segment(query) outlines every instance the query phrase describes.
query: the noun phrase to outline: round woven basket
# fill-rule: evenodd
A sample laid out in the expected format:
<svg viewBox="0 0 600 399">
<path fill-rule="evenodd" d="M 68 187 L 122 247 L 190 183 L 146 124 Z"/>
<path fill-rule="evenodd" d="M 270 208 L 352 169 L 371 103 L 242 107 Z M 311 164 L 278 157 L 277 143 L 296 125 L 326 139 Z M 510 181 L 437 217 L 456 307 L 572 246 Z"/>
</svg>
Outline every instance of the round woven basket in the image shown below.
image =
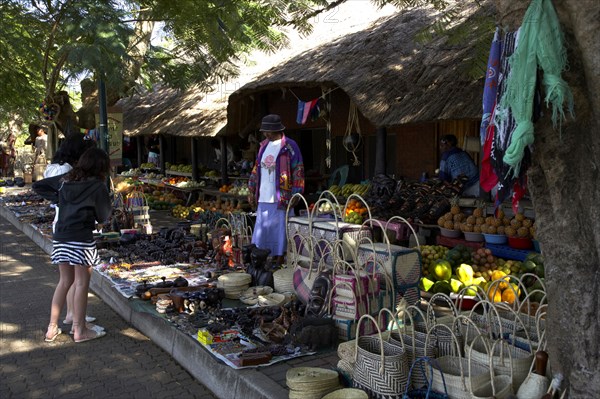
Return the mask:
<svg viewBox="0 0 600 399">
<path fill-rule="evenodd" d="M 322 399 L 368 399 L 368 394 L 364 391 L 359 389 L 353 388 L 344 388 L 332 392 L 324 396 Z"/>
<path fill-rule="evenodd" d="M 298 391 L 302 391 L 307 393 L 311 393 L 329 391 L 338 386 L 339 382 L 338 381 L 339 376 L 337 371 L 322 368 L 308 367 L 291 368 L 286 374 L 286 384 L 291 390 Z"/>
</svg>

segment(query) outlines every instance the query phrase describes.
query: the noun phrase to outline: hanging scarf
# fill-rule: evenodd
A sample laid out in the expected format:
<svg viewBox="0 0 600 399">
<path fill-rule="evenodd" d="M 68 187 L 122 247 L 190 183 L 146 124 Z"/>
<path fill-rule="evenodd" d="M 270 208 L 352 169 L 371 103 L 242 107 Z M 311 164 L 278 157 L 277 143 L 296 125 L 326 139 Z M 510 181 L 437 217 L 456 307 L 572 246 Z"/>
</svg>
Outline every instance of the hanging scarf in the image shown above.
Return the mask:
<svg viewBox="0 0 600 399">
<path fill-rule="evenodd" d="M 514 176 L 518 176 L 526 147 L 534 142 L 534 131 L 532 119 L 534 95 L 536 83 L 536 72 L 539 66 L 543 71 L 543 83 L 546 94 L 545 101 L 547 105 L 552 105 L 552 120 L 555 127 L 561 124 L 564 118 L 563 104 L 566 100 L 569 111 L 573 116 L 573 99 L 571 91 L 566 83 L 560 76 L 566 65 L 566 53 L 563 36 L 557 16 L 550 0 L 532 0 L 524 18 L 520 31 L 519 43 L 514 53 L 509 60 L 511 72 L 506 84 L 506 90 L 501 98 L 496 115 L 498 125 L 504 123 L 508 117 L 508 110 L 510 110 L 516 122 L 516 126 L 503 158 L 504 162 L 511 167 Z"/>
<path fill-rule="evenodd" d="M 529 147 L 525 148 L 518 175 L 511 173 L 511 166 L 505 163 L 503 158 L 511 142 L 516 126 L 515 120 L 510 109 L 501 110 L 497 105 L 494 110 L 493 121 L 488 127 L 488 135 L 484 152 L 483 169 L 488 162 L 493 169 L 493 174 L 496 178 L 497 186 L 495 201 L 496 208 L 508 198 L 512 198 L 512 207 L 516 214 L 519 202 L 526 191 L 526 172 L 530 164 L 531 156 Z M 507 32 L 503 37 L 498 81 L 497 102 L 503 96 L 506 90 L 508 79 L 511 73 L 510 57 L 518 47 L 520 34 L 520 29 L 515 32 Z M 541 101 L 539 80 L 537 80 L 534 97 L 533 116 L 534 123 L 539 118 Z M 504 118 L 496 118 L 496 112 L 505 112 Z M 490 154 L 487 160 L 485 154 Z M 483 188 L 493 188 L 488 185 Z M 491 178 L 489 184 L 494 183 Z"/>
<path fill-rule="evenodd" d="M 500 63 L 501 49 L 500 33 L 499 28 L 497 28 L 491 45 L 487 68 L 487 72 L 484 86 L 483 97 L 483 114 L 480 129 L 480 139 L 482 146 L 485 142 L 487 133 L 487 128 L 491 120 L 493 110 L 495 106 L 498 86 L 498 79 Z"/>
</svg>

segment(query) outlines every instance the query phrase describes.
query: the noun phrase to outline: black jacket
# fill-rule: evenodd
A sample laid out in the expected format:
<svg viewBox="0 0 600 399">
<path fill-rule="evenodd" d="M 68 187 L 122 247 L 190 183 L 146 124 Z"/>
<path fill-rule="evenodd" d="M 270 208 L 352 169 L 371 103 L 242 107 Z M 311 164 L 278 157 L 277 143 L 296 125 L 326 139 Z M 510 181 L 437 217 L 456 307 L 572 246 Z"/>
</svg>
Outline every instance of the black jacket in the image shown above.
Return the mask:
<svg viewBox="0 0 600 399">
<path fill-rule="evenodd" d="M 110 217 L 112 207 L 106 183 L 100 180 L 91 178 L 83 181 L 68 181 L 64 180 L 65 175 L 58 175 L 34 183 L 31 188 L 43 198 L 57 204 L 60 208 L 59 217 L 55 227 L 53 239 L 61 242 L 72 241 L 81 242 L 92 241 L 96 221 L 103 223 Z"/>
</svg>

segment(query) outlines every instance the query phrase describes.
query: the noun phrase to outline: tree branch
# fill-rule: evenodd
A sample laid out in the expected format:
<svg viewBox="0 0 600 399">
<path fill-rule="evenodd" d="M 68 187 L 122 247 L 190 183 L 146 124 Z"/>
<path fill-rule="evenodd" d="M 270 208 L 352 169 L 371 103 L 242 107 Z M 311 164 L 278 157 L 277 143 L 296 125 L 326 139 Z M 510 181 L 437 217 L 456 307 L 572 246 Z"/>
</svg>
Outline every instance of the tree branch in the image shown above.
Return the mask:
<svg viewBox="0 0 600 399">
<path fill-rule="evenodd" d="M 53 86 L 49 84 L 47 75 L 48 71 L 48 64 L 50 56 L 50 52 L 52 45 L 54 41 L 55 34 L 58 29 L 60 21 L 65 11 L 71 0 L 67 0 L 62 6 L 59 10 L 51 31 L 50 36 L 49 36 L 44 54 L 44 61 L 42 74 L 46 88 L 46 96 L 49 96 L 53 90 Z M 49 7 L 48 9 L 49 14 L 51 9 Z"/>
<path fill-rule="evenodd" d="M 321 9 L 316 10 L 302 17 L 301 20 L 307 20 L 316 16 L 326 11 L 328 11 L 346 2 L 348 0 L 336 0 L 329 4 L 325 7 Z M 292 20 L 284 23 L 284 25 L 292 25 L 295 21 L 296 20 Z"/>
</svg>

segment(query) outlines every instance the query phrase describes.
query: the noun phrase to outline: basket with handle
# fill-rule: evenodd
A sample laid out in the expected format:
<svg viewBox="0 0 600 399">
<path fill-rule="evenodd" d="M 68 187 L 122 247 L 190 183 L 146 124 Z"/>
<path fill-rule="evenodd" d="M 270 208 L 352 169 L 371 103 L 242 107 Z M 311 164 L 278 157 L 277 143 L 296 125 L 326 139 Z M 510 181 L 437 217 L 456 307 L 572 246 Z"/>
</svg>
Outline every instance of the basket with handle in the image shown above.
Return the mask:
<svg viewBox="0 0 600 399">
<path fill-rule="evenodd" d="M 433 368 L 432 386 L 433 390 L 439 392 L 446 386 L 449 398 L 454 399 L 462 399 L 470 397 L 470 389 L 477 389 L 489 380 L 489 374 L 487 369 L 479 363 L 474 364 L 469 371 L 468 360 L 461 356 L 461 352 L 459 343 L 455 336 L 453 327 L 442 324 L 438 324 L 430 329 L 426 339 L 426 345 L 428 345 L 432 335 L 434 328 L 446 330 L 446 333 L 452 337 L 454 345 L 454 350 L 452 354 L 441 356 L 437 358 L 439 368 Z M 468 378 L 472 388 L 468 388 L 466 378 Z"/>
<path fill-rule="evenodd" d="M 493 352 L 489 353 L 484 353 L 485 348 L 479 342 L 469 347 L 470 355 L 475 362 L 482 364 L 488 364 L 487 357 L 492 357 L 496 375 L 512 375 L 513 385 L 518 388 L 528 375 L 531 362 L 533 358 L 533 353 L 516 346 L 513 339 L 513 343 L 507 347 L 510 351 L 511 359 L 509 363 L 505 363 L 502 352 L 505 347 L 495 347 Z M 492 322 L 487 331 L 489 336 L 504 339 L 505 337 L 501 321 Z M 489 313 L 490 319 L 499 318 L 495 305 L 494 307 L 489 301 L 487 307 L 493 310 Z M 506 309 L 514 312 L 515 321 L 520 322 L 520 316 L 506 305 Z M 486 301 L 480 301 L 477 305 L 486 303 Z M 495 328 L 500 328 L 497 334 Z M 530 342 L 528 347 L 532 348 Z M 472 311 L 476 310 L 475 306 Z"/>
<path fill-rule="evenodd" d="M 304 196 L 300 193 L 296 193 L 291 197 L 286 210 L 285 220 L 286 232 L 288 243 L 288 250 L 287 257 L 298 255 L 308 256 L 310 252 L 308 248 L 303 247 L 299 239 L 301 237 L 307 237 L 311 236 L 312 228 L 312 216 L 310 212 L 304 217 L 298 216 L 290 217 L 290 211 L 292 210 L 291 203 L 297 200 L 304 202 L 307 210 L 308 208 L 308 204 Z M 295 249 L 295 254 L 291 251 Z"/>
<path fill-rule="evenodd" d="M 406 349 L 409 362 L 411 365 L 417 359 L 421 357 L 436 358 L 437 354 L 436 342 L 432 341 L 426 346 L 425 342 L 427 338 L 427 334 L 411 328 L 416 324 L 411 312 L 414 312 L 424 319 L 424 315 L 419 308 L 413 305 L 408 305 L 403 313 L 403 330 L 396 332 L 390 334 L 389 342 L 394 343 L 402 343 Z M 413 386 L 418 388 L 428 383 L 427 379 L 423 379 L 423 373 L 414 373 L 411 378 L 411 382 Z M 410 318 L 410 328 L 407 328 L 406 317 Z"/>
<path fill-rule="evenodd" d="M 443 393 L 434 391 L 432 382 L 428 375 L 433 377 L 433 369 L 434 365 L 439 371 L 440 369 L 435 358 L 423 357 L 417 357 L 412 363 L 409 372 L 409 382 L 402 399 L 449 399 L 443 372 L 440 372 L 444 389 Z M 424 380 L 426 384 L 415 387 L 415 384 L 411 382 L 416 379 L 414 375 L 418 373 L 415 369 L 418 365 L 421 377 L 416 380 Z M 427 372 L 422 366 L 428 367 Z"/>
<path fill-rule="evenodd" d="M 464 337 L 462 332 L 455 321 L 458 316 L 458 312 L 451 298 L 445 294 L 441 293 L 436 293 L 430 299 L 427 306 L 426 313 L 427 321 L 416 321 L 415 326 L 416 330 L 429 334 L 432 330 L 436 340 L 435 344 L 437 348 L 437 353 L 438 357 L 454 354 L 454 340 L 456 339 L 459 344 L 459 352 L 461 356 L 464 343 Z M 452 314 L 438 317 L 434 308 L 435 303 L 439 301 L 445 302 Z M 436 327 L 440 325 L 450 326 L 454 331 L 452 335 L 447 333 L 448 329 Z"/>
<path fill-rule="evenodd" d="M 149 208 L 146 197 L 141 190 L 136 189 L 129 193 L 126 197 L 126 206 L 129 212 L 133 215 L 133 219 L 134 225 L 138 226 L 142 226 L 150 223 Z"/>
<path fill-rule="evenodd" d="M 342 256 L 344 260 L 351 260 L 356 250 L 357 244 L 362 237 L 372 237 L 372 230 L 366 226 L 344 222 L 342 215 L 334 214 L 334 219 L 327 219 L 317 218 L 318 207 L 321 202 L 330 204 L 333 208 L 335 205 L 326 198 L 321 197 L 315 204 L 312 211 L 312 227 L 311 234 L 317 237 L 330 241 L 338 239 L 343 241 L 342 250 Z M 357 196 L 364 202 L 360 196 L 354 194 L 350 196 Z"/>
<path fill-rule="evenodd" d="M 394 286 L 394 290 L 396 294 L 396 301 L 395 306 L 404 298 L 408 304 L 412 304 L 417 303 L 420 299 L 420 291 L 418 284 L 421 276 L 422 266 L 421 255 L 419 249 L 411 249 L 396 245 L 392 245 L 388 239 L 387 234 L 382 234 L 383 242 L 374 242 L 368 237 L 362 237 L 357 245 L 356 258 L 359 263 L 366 264 L 373 254 L 381 261 L 387 273 L 391 276 Z M 368 219 L 363 222 L 363 226 L 369 225 L 370 226 L 376 225 L 385 233 L 385 227 L 382 222 L 376 219 Z"/>
<path fill-rule="evenodd" d="M 489 338 L 483 335 L 479 335 L 474 338 L 470 345 L 471 349 L 475 343 L 480 339 L 483 343 L 485 348 L 491 356 L 488 357 L 489 363 L 489 368 L 490 378 L 488 382 L 483 384 L 475 389 L 470 384 L 471 396 L 474 399 L 508 399 L 514 396 L 514 392 L 512 382 L 512 375 L 495 375 L 494 368 L 494 357 L 490 354 L 494 353 L 497 345 L 509 345 L 503 340 L 497 340 L 492 343 L 491 350 L 488 346 L 489 341 L 486 340 Z M 472 375 L 471 370 L 472 364 L 470 356 L 469 358 L 469 374 Z M 500 352 L 506 352 L 511 356 L 510 350 Z M 467 353 L 473 353 L 473 350 L 468 350 Z M 505 361 L 504 357 L 502 357 L 501 362 Z"/>
<path fill-rule="evenodd" d="M 352 288 L 347 282 L 339 282 L 334 284 L 328 294 L 322 315 L 332 317 L 338 329 L 338 339 L 345 341 L 349 341 L 356 338 L 356 334 L 358 330 L 358 325 L 357 321 L 363 314 L 358 317 L 356 317 L 352 314 L 346 315 L 338 313 L 337 305 L 334 307 L 333 303 L 334 291 L 342 287 L 352 292 Z M 364 324 L 360 326 L 360 334 L 373 334 L 376 330 L 371 322 L 370 324 Z M 365 298 L 367 303 L 360 306 L 358 298 L 354 297 L 351 300 L 353 304 L 358 304 L 357 309 L 365 312 L 364 314 L 368 314 L 369 305 L 368 298 Z M 352 356 L 352 359 L 345 359 L 353 364 L 355 356 Z M 339 310 L 344 310 L 341 306 Z M 355 350 L 354 346 L 351 347 Z"/>
<path fill-rule="evenodd" d="M 362 315 L 370 313 L 370 305 L 369 296 L 363 295 L 361 289 L 355 290 L 355 286 L 353 286 L 347 282 L 338 281 L 333 286 L 331 293 L 332 299 L 329 300 L 331 314 L 340 318 L 345 318 L 351 320 L 358 320 Z M 352 295 L 351 297 L 335 295 L 341 288 L 346 292 L 350 292 Z"/>
<path fill-rule="evenodd" d="M 538 351 L 533 359 L 530 371 L 527 377 L 519 387 L 517 393 L 517 397 L 522 399 L 539 398 L 550 388 L 550 382 L 548 377 L 539 373 L 542 372 L 545 374 L 546 370 L 542 366 L 541 370 L 536 370 L 536 358 L 541 355 Z M 545 343 L 542 336 L 543 345 L 539 347 L 540 351 L 545 351 Z M 547 361 L 547 353 L 544 360 Z"/>
<path fill-rule="evenodd" d="M 408 227 L 415 239 L 416 244 L 416 248 L 420 248 L 420 245 L 418 237 L 416 231 L 410 223 L 409 221 L 402 217 L 397 215 L 391 217 L 386 221 L 384 233 L 388 230 L 390 223 L 391 223 L 397 220 L 402 222 L 403 223 Z M 410 239 L 410 236 L 406 239 Z"/>
<path fill-rule="evenodd" d="M 356 351 L 353 378 L 353 386 L 366 391 L 370 398 L 401 399 L 408 383 L 409 366 L 404 349 L 391 344 L 384 340 L 376 320 L 371 315 L 362 315 L 357 324 L 355 347 Z M 360 326 L 365 321 L 372 321 L 377 331 L 377 335 L 365 336 L 360 334 Z"/>
<path fill-rule="evenodd" d="M 310 236 L 306 237 L 299 236 L 298 241 L 302 247 L 308 250 L 308 255 L 299 252 L 298 248 L 293 248 L 292 264 L 294 269 L 293 276 L 293 285 L 297 296 L 302 302 L 307 303 L 309 299 L 312 289 L 316 280 L 323 274 L 329 274 L 323 259 L 315 262 L 313 253 L 314 249 L 314 238 Z"/>
<path fill-rule="evenodd" d="M 336 297 L 344 297 L 348 298 L 357 297 L 359 298 L 369 296 L 370 308 L 369 313 L 375 312 L 379 309 L 378 292 L 378 281 L 376 285 L 372 280 L 375 278 L 375 273 L 371 276 L 365 271 L 346 261 L 339 259 L 334 263 L 332 274 L 332 279 L 335 284 L 339 282 L 346 282 L 353 288 L 351 293 L 346 286 L 341 286 L 337 288 L 334 294 Z"/>
</svg>

